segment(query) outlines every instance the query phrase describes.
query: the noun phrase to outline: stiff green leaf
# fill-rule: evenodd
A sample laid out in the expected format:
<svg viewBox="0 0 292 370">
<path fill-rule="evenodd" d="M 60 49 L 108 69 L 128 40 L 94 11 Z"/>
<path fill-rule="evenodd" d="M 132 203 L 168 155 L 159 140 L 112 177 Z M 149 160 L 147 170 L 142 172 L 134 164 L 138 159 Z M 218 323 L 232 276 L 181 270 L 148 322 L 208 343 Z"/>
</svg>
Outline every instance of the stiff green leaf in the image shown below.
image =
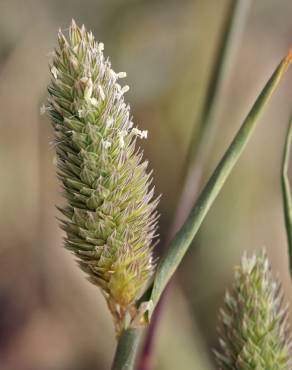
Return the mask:
<svg viewBox="0 0 292 370">
<path fill-rule="evenodd" d="M 206 185 L 190 213 L 186 221 L 172 241 L 165 255 L 161 260 L 158 266 L 150 299 L 155 307 L 165 287 L 176 270 L 189 247 L 210 208 L 223 186 L 231 171 L 238 160 L 252 134 L 257 123 L 260 114 L 272 95 L 286 71 L 292 59 L 292 52 L 290 52 L 280 63 L 268 81 L 243 123 Z M 154 309 L 148 311 L 148 320 Z"/>
<path fill-rule="evenodd" d="M 292 278 L 292 198 L 289 180 L 288 176 L 289 160 L 291 150 L 292 134 L 292 117 L 288 127 L 286 138 L 283 156 L 282 167 L 282 186 L 283 202 L 285 222 L 287 236 L 288 242 L 289 260 L 290 274 Z"/>
</svg>

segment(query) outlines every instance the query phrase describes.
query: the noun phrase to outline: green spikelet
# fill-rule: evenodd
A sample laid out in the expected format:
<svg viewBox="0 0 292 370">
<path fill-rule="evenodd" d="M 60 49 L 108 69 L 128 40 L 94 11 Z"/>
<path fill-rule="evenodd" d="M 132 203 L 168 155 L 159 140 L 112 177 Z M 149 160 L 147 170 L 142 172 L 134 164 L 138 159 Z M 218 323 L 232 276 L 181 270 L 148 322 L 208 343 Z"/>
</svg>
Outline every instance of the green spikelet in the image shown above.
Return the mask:
<svg viewBox="0 0 292 370">
<path fill-rule="evenodd" d="M 101 287 L 115 320 L 118 334 L 124 327 L 127 314 L 133 319 L 135 302 L 143 292 L 154 270 L 152 253 L 158 218 L 156 210 L 158 199 L 153 200 L 154 188 L 151 188 L 151 173 L 147 173 L 147 162 L 142 162 L 142 152 L 135 148 L 136 138 L 147 138 L 147 131 L 141 131 L 132 125 L 129 106 L 125 104 L 123 94 L 128 90 L 128 86 L 121 87 L 118 82 L 119 78 L 125 77 L 125 73 L 115 73 L 111 68 L 110 62 L 103 57 L 103 44 L 95 41 L 91 32 L 87 32 L 84 26 L 80 28 L 72 21 L 67 40 L 60 30 L 58 36 L 59 47 L 54 53 L 53 61 L 50 68 L 52 77 L 49 90 L 48 106 L 43 108 L 50 116 L 55 133 L 58 175 L 62 183 L 67 204 L 59 209 L 67 217 L 60 223 L 66 233 L 65 246 L 75 254 L 81 267 L 87 274 L 90 281 Z"/>
<path fill-rule="evenodd" d="M 227 292 L 225 296 L 225 307 L 219 313 L 220 322 L 219 331 L 221 352 L 215 352 L 218 363 L 221 370 L 233 369 L 244 370 L 292 370 L 290 335 L 287 320 L 287 308 L 282 307 L 283 296 L 280 284 L 273 278 L 270 264 L 264 251 L 250 258 L 244 255 L 241 262 L 241 266 L 236 269 L 235 280 L 231 294 Z"/>
<path fill-rule="evenodd" d="M 251 369 L 258 370 L 292 370 L 291 351 L 291 344 L 287 318 L 288 307 L 282 308 L 283 295 L 280 284 L 273 278 L 270 264 L 264 251 L 250 258 L 244 255 L 241 262 L 241 266 L 236 269 L 235 280 L 231 294 L 227 292 L 225 296 L 225 307 L 220 313 L 220 326 L 219 331 L 221 351 L 215 352 L 220 369 L 225 370 L 230 369 L 247 370 Z"/>
</svg>

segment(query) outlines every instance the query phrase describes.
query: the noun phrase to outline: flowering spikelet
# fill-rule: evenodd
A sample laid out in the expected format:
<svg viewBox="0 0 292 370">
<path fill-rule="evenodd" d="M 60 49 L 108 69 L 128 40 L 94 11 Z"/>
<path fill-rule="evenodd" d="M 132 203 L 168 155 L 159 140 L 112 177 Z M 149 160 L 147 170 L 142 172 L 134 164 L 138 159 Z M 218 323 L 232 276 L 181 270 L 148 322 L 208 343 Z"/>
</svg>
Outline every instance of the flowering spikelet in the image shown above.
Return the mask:
<svg viewBox="0 0 292 370">
<path fill-rule="evenodd" d="M 91 32 L 87 32 L 84 26 L 80 28 L 72 21 L 67 40 L 60 30 L 58 36 L 59 48 L 55 50 L 51 67 L 51 83 L 48 89 L 49 93 L 48 105 L 42 109 L 47 111 L 51 119 L 55 133 L 58 175 L 62 183 L 67 204 L 59 210 L 67 217 L 60 223 L 66 233 L 65 246 L 75 254 L 81 267 L 87 274 L 90 281 L 101 287 L 116 322 L 116 328 L 118 332 L 124 328 L 126 313 L 133 315 L 135 301 L 142 293 L 154 270 L 152 253 L 157 224 L 157 215 L 156 208 L 158 200 L 153 200 L 154 188 L 151 188 L 151 173 L 147 173 L 147 162 L 142 162 L 142 152 L 135 149 L 136 138 L 147 138 L 147 132 L 134 128 L 131 120 L 129 106 L 125 104 L 123 94 L 128 90 L 128 86 L 121 87 L 118 82 L 119 78 L 125 77 L 125 73 L 115 73 L 111 68 L 110 62 L 103 57 L 103 44 L 96 42 Z"/>
<path fill-rule="evenodd" d="M 227 292 L 225 296 L 225 307 L 220 313 L 220 326 L 219 330 L 221 351 L 216 353 L 219 369 L 224 370 L 230 369 L 247 370 L 292 370 L 291 351 L 291 344 L 287 321 L 287 307 L 283 309 L 282 304 L 283 296 L 280 284 L 273 278 L 269 262 L 264 251 L 250 258 L 243 256 L 241 266 L 236 269 L 235 280 L 231 294 Z"/>
</svg>

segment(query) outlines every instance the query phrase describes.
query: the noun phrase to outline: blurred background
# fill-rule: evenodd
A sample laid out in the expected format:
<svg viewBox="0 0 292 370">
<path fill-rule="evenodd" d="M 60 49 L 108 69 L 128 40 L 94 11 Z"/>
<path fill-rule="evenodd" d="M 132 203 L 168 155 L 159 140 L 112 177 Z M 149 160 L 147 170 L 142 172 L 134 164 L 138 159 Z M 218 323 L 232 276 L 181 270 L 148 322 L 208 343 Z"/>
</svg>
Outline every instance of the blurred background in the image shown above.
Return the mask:
<svg viewBox="0 0 292 370">
<path fill-rule="evenodd" d="M 228 0 L 42 0 L 0 0 L 0 294 L 0 370 L 109 370 L 115 346 L 114 329 L 101 293 L 86 281 L 70 254 L 62 248 L 62 233 L 58 227 L 54 205 L 62 202 L 55 174 L 54 151 L 51 144 L 52 131 L 47 118 L 40 115 L 40 107 L 46 98 L 46 87 L 49 81 L 48 65 L 59 27 L 66 31 L 72 17 L 93 31 L 97 39 L 105 43 L 105 54 L 110 57 L 115 71 L 127 71 L 127 82 L 132 88 L 126 96 L 131 105 L 135 123 L 141 128 L 149 130 L 149 139 L 142 144 L 153 168 L 157 193 L 163 194 L 160 206 L 161 218 L 160 223 L 161 247 L 168 236 L 181 190 L 182 171 L 193 129 L 198 122 L 226 13 L 230 5 Z M 274 271 L 283 282 L 287 300 L 292 302 L 292 290 L 288 273 L 287 248 L 281 200 L 280 177 L 280 164 L 285 133 L 292 107 L 291 94 L 292 71 L 290 71 L 266 110 L 251 141 L 209 214 L 177 274 L 166 301 L 159 327 L 154 356 L 154 370 L 198 369 L 213 363 L 212 348 L 217 346 L 216 332 L 217 314 L 225 289 L 232 281 L 234 266 L 238 264 L 243 250 L 252 251 L 265 246 L 271 259 Z M 259 0 L 251 2 L 242 36 L 238 41 L 235 53 L 224 79 L 214 121 L 215 133 L 206 147 L 208 160 L 204 162 L 201 184 L 207 179 L 272 71 L 292 44 L 291 0 Z"/>
</svg>

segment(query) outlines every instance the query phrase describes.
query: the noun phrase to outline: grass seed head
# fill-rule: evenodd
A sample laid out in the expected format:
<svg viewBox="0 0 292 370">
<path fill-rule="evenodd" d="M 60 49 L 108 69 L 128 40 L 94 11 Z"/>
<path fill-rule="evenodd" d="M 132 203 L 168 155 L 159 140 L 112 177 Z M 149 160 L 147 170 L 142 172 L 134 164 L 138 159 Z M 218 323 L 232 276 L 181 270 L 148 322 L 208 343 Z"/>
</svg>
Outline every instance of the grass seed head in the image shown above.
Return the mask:
<svg viewBox="0 0 292 370">
<path fill-rule="evenodd" d="M 103 54 L 104 45 L 95 41 L 93 34 L 87 31 L 83 25 L 80 29 L 72 20 L 68 38 L 59 30 L 58 39 L 59 46 L 55 51 L 50 71 L 51 75 L 48 104 L 40 110 L 47 112 L 51 119 L 55 134 L 58 175 L 63 187 L 66 204 L 59 208 L 65 217 L 61 221 L 61 226 L 66 232 L 65 246 L 76 255 L 79 265 L 86 273 L 90 281 L 101 288 L 115 319 L 118 332 L 123 328 L 126 314 L 133 311 L 134 304 L 143 292 L 154 270 L 152 252 L 157 226 L 157 199 L 153 199 L 154 190 L 151 186 L 151 176 L 147 171 L 147 162 L 143 161 L 141 152 L 135 147 L 138 138 L 147 138 L 147 131 L 141 131 L 133 126 L 129 105 L 125 104 L 124 95 L 128 90 L 128 86 L 122 87 L 118 82 L 120 78 L 124 78 L 127 74 L 114 72 L 109 61 Z"/>
<path fill-rule="evenodd" d="M 283 296 L 280 285 L 272 276 L 270 264 L 264 251 L 249 258 L 245 255 L 235 273 L 235 280 L 231 292 L 226 292 L 224 308 L 220 312 L 219 341 L 221 349 L 216 354 L 217 361 L 221 370 L 233 369 L 244 370 L 248 369 L 261 370 L 267 369 L 282 370 L 292 370 L 291 353 L 291 343 L 287 317 L 287 307 L 283 307 Z"/>
</svg>

